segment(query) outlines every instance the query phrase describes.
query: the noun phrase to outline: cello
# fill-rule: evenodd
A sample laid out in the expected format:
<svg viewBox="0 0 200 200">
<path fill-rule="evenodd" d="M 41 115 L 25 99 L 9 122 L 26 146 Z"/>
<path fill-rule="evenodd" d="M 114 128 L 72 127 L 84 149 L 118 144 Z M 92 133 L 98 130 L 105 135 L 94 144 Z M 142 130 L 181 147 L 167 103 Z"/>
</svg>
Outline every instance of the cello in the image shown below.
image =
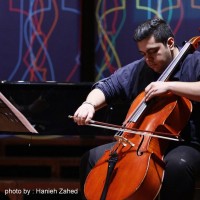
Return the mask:
<svg viewBox="0 0 200 200">
<path fill-rule="evenodd" d="M 168 145 L 168 141 L 163 139 L 164 138 L 181 141 L 180 134 L 188 120 L 192 111 L 192 104 L 188 99 L 168 93 L 161 97 L 156 97 L 149 103 L 145 103 L 145 94 L 143 91 L 133 102 L 128 112 L 122 127 L 119 127 L 119 130 L 114 136 L 117 141 L 112 149 L 105 151 L 104 155 L 100 158 L 88 175 L 86 180 L 84 189 L 85 195 L 88 200 L 113 200 L 117 199 L 122 200 L 127 199 L 138 200 L 142 199 L 149 200 L 155 199 L 159 192 L 161 187 L 164 174 L 164 170 L 165 164 L 163 160 L 164 153 Z M 159 78 L 158 81 L 168 81 L 171 76 L 179 64 L 187 55 L 187 54 L 192 52 L 199 46 L 200 37 L 194 37 L 188 42 L 187 42 Z M 106 126 L 104 122 L 102 126 Z"/>
</svg>

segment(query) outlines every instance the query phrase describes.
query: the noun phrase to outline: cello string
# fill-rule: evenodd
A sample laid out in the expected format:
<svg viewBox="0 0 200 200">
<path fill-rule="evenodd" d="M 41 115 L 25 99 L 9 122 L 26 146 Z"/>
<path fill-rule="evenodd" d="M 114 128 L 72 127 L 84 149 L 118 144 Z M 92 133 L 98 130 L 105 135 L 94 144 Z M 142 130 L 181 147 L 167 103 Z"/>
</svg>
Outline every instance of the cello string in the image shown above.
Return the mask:
<svg viewBox="0 0 200 200">
<path fill-rule="evenodd" d="M 136 122 L 143 112 L 147 106 L 146 101 L 145 103 L 145 98 L 142 99 L 142 100 L 136 108 L 128 118 L 128 119 L 125 120 L 123 124 L 123 125 L 127 125 L 127 123 L 132 122 Z"/>
</svg>

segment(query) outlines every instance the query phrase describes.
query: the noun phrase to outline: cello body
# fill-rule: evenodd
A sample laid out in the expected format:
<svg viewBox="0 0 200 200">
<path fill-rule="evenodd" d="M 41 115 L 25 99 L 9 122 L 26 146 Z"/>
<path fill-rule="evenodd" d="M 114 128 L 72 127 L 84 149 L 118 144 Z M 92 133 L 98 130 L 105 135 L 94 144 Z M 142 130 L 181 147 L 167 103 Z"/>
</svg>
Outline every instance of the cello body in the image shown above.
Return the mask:
<svg viewBox="0 0 200 200">
<path fill-rule="evenodd" d="M 137 135 L 124 132 L 123 137 L 135 145 L 125 144 L 119 141 L 116 144 L 111 150 L 107 150 L 94 167 L 89 174 L 86 180 L 84 189 L 85 195 L 88 200 L 97 200 L 102 199 L 101 196 L 107 176 L 108 162 L 111 152 L 116 150 L 118 160 L 115 166 L 110 179 L 108 189 L 106 196 L 106 200 L 149 200 L 155 199 L 161 187 L 164 173 L 164 167 L 163 156 L 168 143 L 168 142 L 162 139 L 155 138 L 148 136 Z M 164 97 L 157 97 L 151 107 L 145 110 L 145 114 L 135 122 L 128 123 L 128 127 L 150 131 L 160 131 L 169 133 L 173 135 L 179 133 L 184 127 L 189 118 L 192 108 L 191 102 L 185 98 L 176 96 L 168 92 Z M 142 98 L 144 97 L 144 93 L 141 93 L 132 104 L 126 118 L 134 112 Z"/>
</svg>

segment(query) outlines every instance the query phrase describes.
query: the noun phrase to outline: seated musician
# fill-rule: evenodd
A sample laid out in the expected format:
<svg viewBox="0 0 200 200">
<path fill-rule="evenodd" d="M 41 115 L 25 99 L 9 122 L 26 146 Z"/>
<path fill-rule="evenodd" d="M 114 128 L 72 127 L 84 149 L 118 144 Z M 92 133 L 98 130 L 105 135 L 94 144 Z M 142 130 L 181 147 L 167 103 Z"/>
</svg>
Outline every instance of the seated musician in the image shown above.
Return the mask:
<svg viewBox="0 0 200 200">
<path fill-rule="evenodd" d="M 182 141 L 172 141 L 164 155 L 165 171 L 162 186 L 159 195 L 161 200 L 192 200 L 194 195 L 195 182 L 200 174 L 200 52 L 196 51 L 192 54 L 188 54 L 184 60 L 178 67 L 174 74 L 170 77 L 170 81 L 157 81 L 157 79 L 179 52 L 180 48 L 176 46 L 174 36 L 170 27 L 163 19 L 156 18 L 147 21 L 137 27 L 134 33 L 134 40 L 136 41 L 138 49 L 142 56 L 140 60 L 135 61 L 119 69 L 109 77 L 95 83 L 92 90 L 88 95 L 85 102 L 78 108 L 74 114 L 74 121 L 79 125 L 86 125 L 93 117 L 96 111 L 104 106 L 112 104 L 119 100 L 132 102 L 140 92 L 145 91 L 145 101 L 147 102 L 157 96 L 162 95 L 170 91 L 176 95 L 188 98 L 193 103 L 193 110 L 188 123 L 181 133 Z M 103 154 L 105 150 L 110 149 L 116 143 L 110 143 L 95 148 L 86 153 L 82 158 L 80 167 L 81 175 L 81 185 L 82 191 L 87 176 L 90 171 Z"/>
</svg>

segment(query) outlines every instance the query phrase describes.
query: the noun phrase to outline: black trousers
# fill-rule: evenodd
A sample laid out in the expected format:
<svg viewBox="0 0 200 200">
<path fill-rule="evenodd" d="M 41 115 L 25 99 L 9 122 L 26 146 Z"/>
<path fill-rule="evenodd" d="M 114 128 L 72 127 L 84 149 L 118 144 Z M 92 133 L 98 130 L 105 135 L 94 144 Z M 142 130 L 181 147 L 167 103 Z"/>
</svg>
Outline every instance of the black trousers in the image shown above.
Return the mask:
<svg viewBox="0 0 200 200">
<path fill-rule="evenodd" d="M 193 200 L 194 194 L 195 183 L 196 179 L 200 177 L 200 152 L 198 148 L 196 148 L 192 145 L 180 145 L 176 146 L 170 147 L 165 156 L 164 160 L 166 164 L 165 169 L 165 173 L 163 182 L 159 197 L 160 200 Z M 116 143 L 109 143 L 92 149 L 84 154 L 81 160 L 80 169 L 80 178 L 81 190 L 83 194 L 84 183 L 88 174 L 95 164 L 103 154 L 105 150 L 110 149 Z M 85 199 L 84 194 L 83 195 L 83 199 Z"/>
</svg>

